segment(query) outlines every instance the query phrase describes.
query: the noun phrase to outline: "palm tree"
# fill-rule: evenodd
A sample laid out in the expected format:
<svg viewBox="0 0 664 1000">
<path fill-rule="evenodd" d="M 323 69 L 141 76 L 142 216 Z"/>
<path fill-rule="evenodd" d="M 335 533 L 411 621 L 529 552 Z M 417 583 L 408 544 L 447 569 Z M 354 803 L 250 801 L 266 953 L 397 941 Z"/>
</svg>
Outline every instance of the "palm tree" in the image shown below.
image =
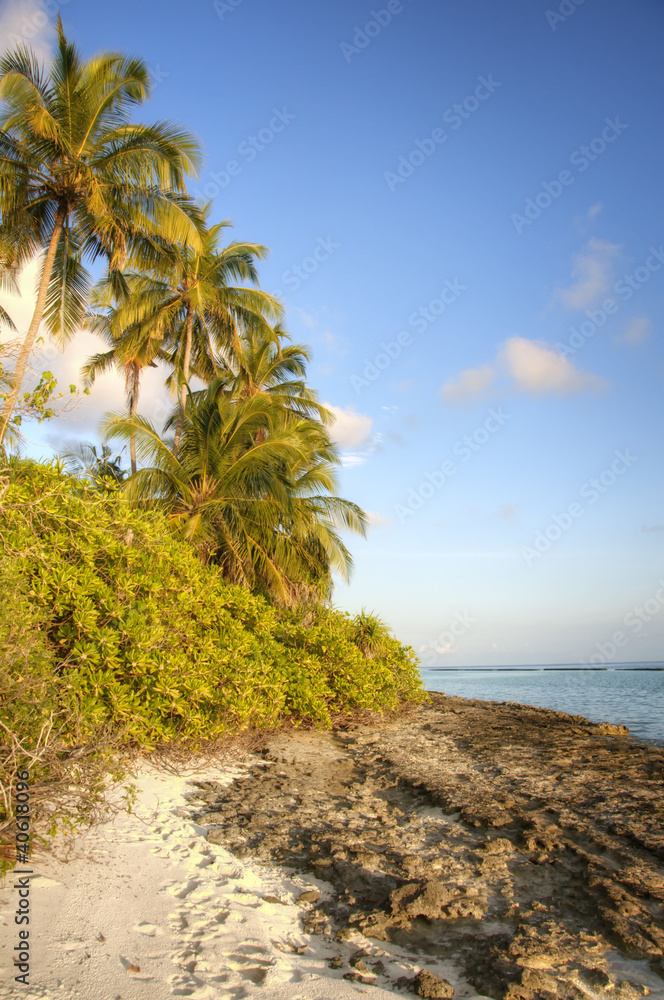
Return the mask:
<svg viewBox="0 0 664 1000">
<path fill-rule="evenodd" d="M 84 62 L 75 47 L 66 40 L 58 17 L 58 46 L 48 74 L 29 49 L 23 45 L 0 60 L 0 99 L 5 103 L 0 116 L 0 247 L 12 246 L 11 265 L 20 266 L 37 254 L 43 255 L 35 308 L 16 366 L 12 389 L 5 399 L 0 430 L 0 443 L 4 438 L 22 383 L 28 359 L 43 318 L 54 337 L 66 342 L 82 319 L 92 280 L 82 261 L 105 258 L 112 270 L 125 264 L 131 254 L 141 252 L 141 237 L 148 237 L 145 252 L 150 257 L 150 242 L 160 237 L 177 242 L 185 239 L 195 246 L 197 215 L 185 193 L 184 176 L 195 171 L 200 154 L 194 138 L 168 121 L 145 126 L 130 122 L 130 111 L 150 95 L 149 73 L 143 61 L 109 51 Z"/>
<path fill-rule="evenodd" d="M 123 275 L 120 302 L 114 305 L 113 301 L 118 297 L 118 290 L 108 282 L 102 283 L 96 290 L 86 325 L 109 344 L 109 351 L 92 356 L 81 370 L 88 387 L 93 384 L 97 376 L 113 368 L 119 369 L 125 375 L 125 388 L 128 412 L 130 420 L 136 416 L 142 370 L 146 367 L 156 367 L 157 360 L 165 360 L 168 356 L 163 346 L 163 342 L 152 326 L 138 323 L 127 328 L 123 327 L 123 307 L 132 299 L 133 279 L 131 275 Z M 137 471 L 135 438 L 132 434 L 129 442 L 131 470 L 132 474 Z"/>
<path fill-rule="evenodd" d="M 14 343 L 3 342 L 0 346 L 0 399 L 5 400 L 12 389 L 14 378 L 14 368 L 7 365 L 7 361 L 14 362 Z M 16 269 L 0 262 L 0 290 L 17 293 L 19 289 L 17 278 Z M 0 305 L 0 324 L 7 326 L 11 332 L 16 333 L 16 327 L 11 317 L 4 308 Z M 13 426 L 10 430 L 10 444 L 16 444 L 20 438 L 20 432 Z M 0 448 L 2 443 L 0 438 Z"/>
<path fill-rule="evenodd" d="M 287 584 L 286 603 L 297 603 L 301 600 L 330 599 L 332 591 L 332 571 L 336 572 L 347 581 L 353 566 L 352 558 L 337 530 L 343 528 L 365 536 L 368 523 L 366 515 L 357 505 L 338 497 L 336 469 L 341 461 L 322 424 L 307 417 L 294 417 L 291 411 L 280 409 L 286 439 L 293 442 L 295 455 L 292 460 L 282 464 L 280 474 L 285 484 L 288 503 L 274 512 L 273 522 L 264 525 L 266 544 L 274 554 L 272 559 L 283 569 Z M 326 410 L 326 421 L 330 423 L 334 417 Z"/>
<path fill-rule="evenodd" d="M 0 245 L 0 291 L 20 295 L 19 276 L 17 267 L 11 263 L 11 250 L 8 246 L 5 250 Z M 5 324 L 12 332 L 16 332 L 16 327 L 11 317 L 4 308 L 0 304 L 0 325 Z"/>
<path fill-rule="evenodd" d="M 307 347 L 301 344 L 282 344 L 283 340 L 290 339 L 281 324 L 276 324 L 273 331 L 273 340 L 244 331 L 232 352 L 224 352 L 222 370 L 219 376 L 220 383 L 234 399 L 251 397 L 259 393 L 265 393 L 287 411 L 300 416 L 315 416 L 324 424 L 329 424 L 333 418 L 329 411 L 318 402 L 316 393 L 306 385 L 306 367 L 310 357 Z"/>
<path fill-rule="evenodd" d="M 384 655 L 392 639 L 392 635 L 388 626 L 373 612 L 367 612 L 363 607 L 352 621 L 351 639 L 360 649 L 366 658 L 372 659 L 378 656 Z"/>
<path fill-rule="evenodd" d="M 189 396 L 177 457 L 147 419 L 109 418 L 104 429 L 107 437 L 136 438 L 138 452 L 145 465 L 125 485 L 128 499 L 165 508 L 183 535 L 196 547 L 202 560 L 217 563 L 228 581 L 250 586 L 285 604 L 293 604 L 304 594 L 329 595 L 333 569 L 347 577 L 352 567 L 351 558 L 337 531 L 341 527 L 365 534 L 367 517 L 357 506 L 334 495 L 336 454 L 320 421 L 286 415 L 280 405 L 265 394 L 231 400 L 220 381 L 215 381 L 205 391 Z"/>
<path fill-rule="evenodd" d="M 102 444 L 100 449 L 88 442 L 72 442 L 62 453 L 62 457 L 71 471 L 78 475 L 87 476 L 99 485 L 116 484 L 121 483 L 125 478 L 128 472 L 122 466 L 122 454 L 113 455 L 113 451 L 107 444 Z"/>
<path fill-rule="evenodd" d="M 258 289 L 235 285 L 238 280 L 258 284 L 255 260 L 265 257 L 268 251 L 262 245 L 234 242 L 222 247 L 222 236 L 229 223 L 225 221 L 197 232 L 200 245 L 184 242 L 180 245 L 163 245 L 161 256 L 156 256 L 152 267 L 130 275 L 133 293 L 121 311 L 120 318 L 125 327 L 139 323 L 170 346 L 170 362 L 174 369 L 174 376 L 168 383 L 179 394 L 179 413 L 173 446 L 176 457 L 182 432 L 190 377 L 195 374 L 210 382 L 219 372 L 217 358 L 221 352 L 231 355 L 240 353 L 240 331 L 271 339 L 275 336 L 271 324 L 282 316 L 282 306 L 276 298 Z M 210 213 L 210 205 L 200 209 L 201 220 L 206 224 Z"/>
</svg>

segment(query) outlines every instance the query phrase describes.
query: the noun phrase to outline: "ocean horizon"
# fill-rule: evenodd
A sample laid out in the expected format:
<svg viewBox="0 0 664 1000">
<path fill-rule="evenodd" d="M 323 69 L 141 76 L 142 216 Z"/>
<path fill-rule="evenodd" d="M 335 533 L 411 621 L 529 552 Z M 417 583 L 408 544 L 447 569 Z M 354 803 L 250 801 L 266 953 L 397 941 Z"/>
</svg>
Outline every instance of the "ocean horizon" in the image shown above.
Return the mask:
<svg viewBox="0 0 664 1000">
<path fill-rule="evenodd" d="M 583 716 L 594 722 L 606 722 L 628 726 L 630 735 L 638 739 L 664 745 L 664 661 L 642 661 L 597 665 L 569 664 L 535 664 L 455 667 L 437 666 L 420 668 L 425 689 L 454 696 L 491 701 L 509 701 Z"/>
<path fill-rule="evenodd" d="M 518 664 L 467 666 L 438 666 L 425 668 L 436 671 L 456 671 L 479 670 L 484 671 L 507 670 L 513 671 L 520 670 L 528 671 L 533 670 L 596 670 L 600 671 L 609 670 L 664 670 L 664 661 L 644 661 L 640 662 L 628 662 L 610 665 L 574 664 L 559 663 L 553 664 Z"/>
</svg>

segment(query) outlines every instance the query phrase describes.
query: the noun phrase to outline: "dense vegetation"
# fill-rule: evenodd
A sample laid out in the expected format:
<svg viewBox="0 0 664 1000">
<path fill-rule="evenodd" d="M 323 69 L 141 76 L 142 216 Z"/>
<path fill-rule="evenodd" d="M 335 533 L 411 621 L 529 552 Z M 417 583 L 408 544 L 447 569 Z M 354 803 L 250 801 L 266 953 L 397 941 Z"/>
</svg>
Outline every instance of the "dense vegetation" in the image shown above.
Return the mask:
<svg viewBox="0 0 664 1000">
<path fill-rule="evenodd" d="M 37 256 L 42 262 L 33 317 L 26 336 L 0 359 L 1 446 L 19 441 L 22 410 L 43 419 L 53 413 L 47 395 L 56 388 L 51 377 L 20 396 L 37 333 L 43 327 L 63 346 L 84 326 L 96 332 L 109 348 L 89 359 L 82 370 L 89 387 L 108 368 L 125 374 L 127 415 L 108 417 L 106 435 L 127 439 L 131 476 L 123 477 L 128 498 L 163 510 L 204 561 L 217 563 L 228 582 L 246 585 L 287 606 L 331 596 L 333 572 L 347 577 L 353 561 L 337 529 L 366 532 L 366 516 L 356 505 L 337 496 L 335 468 L 340 462 L 327 430 L 332 418 L 306 382 L 307 348 L 289 343 L 280 300 L 258 288 L 257 262 L 268 252 L 260 243 L 224 242 L 229 222 L 212 223 L 212 204 L 197 204 L 186 193 L 185 177 L 194 173 L 202 155 L 195 138 L 174 123 L 135 124 L 130 113 L 149 96 L 150 76 L 143 61 L 110 52 L 85 61 L 65 36 L 58 20 L 58 46 L 48 70 L 23 46 L 0 60 L 0 275 L 6 287 L 15 288 L 20 269 Z M 154 426 L 137 412 L 144 368 L 160 364 L 174 400 L 173 416 L 162 426 Z M 88 266 L 93 261 L 105 261 L 106 269 L 95 286 Z M 4 309 L 0 321 L 11 328 L 12 319 Z"/>
<path fill-rule="evenodd" d="M 319 604 L 295 609 L 279 608 L 245 588 L 226 584 L 219 566 L 203 564 L 189 544 L 172 535 L 163 512 L 139 510 L 118 492 L 61 472 L 58 467 L 14 458 L 5 473 L 0 511 L 2 522 L 2 591 L 13 598 L 0 604 L 0 721 L 28 752 L 36 748 L 45 722 L 59 737 L 43 761 L 41 776 L 48 782 L 52 754 L 61 760 L 104 737 L 147 748 L 166 741 L 205 742 L 250 727 L 274 726 L 286 720 L 329 725 L 336 713 L 366 710 L 388 711 L 421 695 L 414 655 L 368 615 L 352 617 Z M 10 741 L 5 746 L 2 779 L 16 756 Z"/>
<path fill-rule="evenodd" d="M 0 349 L 1 591 L 12 598 L 0 605 L 0 796 L 0 829 L 11 813 L 6 787 L 13 767 L 27 760 L 44 798 L 58 785 L 61 813 L 76 815 L 83 798 L 72 795 L 79 777 L 91 808 L 105 776 L 102 747 L 200 744 L 249 727 L 270 727 L 287 719 L 329 725 L 335 713 L 391 709 L 421 695 L 415 657 L 372 615 L 347 616 L 330 608 L 334 573 L 347 578 L 353 565 L 341 531 L 366 532 L 367 517 L 357 505 L 336 495 L 339 457 L 328 432 L 333 417 L 306 382 L 308 348 L 289 342 L 280 301 L 258 287 L 257 264 L 268 252 L 261 244 L 224 240 L 228 221 L 212 223 L 212 205 L 193 202 L 185 187 L 202 159 L 198 143 L 187 131 L 169 121 L 138 125 L 131 115 L 150 95 L 149 73 L 142 60 L 111 52 L 85 61 L 65 36 L 59 19 L 57 49 L 46 68 L 23 46 L 0 60 L 0 286 L 13 291 L 24 266 L 40 260 L 34 312 L 26 335 Z M 50 419 L 60 398 L 75 403 L 77 387 L 59 393 L 51 371 L 38 376 L 29 367 L 40 330 L 64 346 L 83 327 L 95 331 L 107 347 L 83 365 L 87 393 L 101 373 L 114 368 L 125 376 L 126 412 L 107 415 L 102 445 L 75 445 L 65 461 L 41 464 L 18 458 L 23 418 Z M 161 365 L 174 407 L 164 426 L 156 426 L 138 412 L 142 372 Z M 10 312 L 0 307 L 0 325 L 16 334 Z M 129 469 L 113 450 L 127 442 Z M 105 268 L 95 285 L 90 264 Z"/>
</svg>

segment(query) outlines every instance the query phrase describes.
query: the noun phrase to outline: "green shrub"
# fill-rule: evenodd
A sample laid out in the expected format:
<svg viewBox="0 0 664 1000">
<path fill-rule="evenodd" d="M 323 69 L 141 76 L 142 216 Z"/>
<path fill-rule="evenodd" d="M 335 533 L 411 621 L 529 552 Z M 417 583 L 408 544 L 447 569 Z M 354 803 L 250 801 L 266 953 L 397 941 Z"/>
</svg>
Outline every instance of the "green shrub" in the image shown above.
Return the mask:
<svg viewBox="0 0 664 1000">
<path fill-rule="evenodd" d="M 0 607 L 0 719 L 4 736 L 20 734 L 21 747 L 37 747 L 46 719 L 54 725 L 61 754 L 92 745 L 102 732 L 143 750 L 174 741 L 207 742 L 239 730 L 274 726 L 286 719 L 327 726 L 336 712 L 389 711 L 423 696 L 414 652 L 365 619 L 323 607 L 307 612 L 280 611 L 249 591 L 226 584 L 215 566 L 203 566 L 187 543 L 174 538 L 165 515 L 136 509 L 115 492 L 64 474 L 57 465 L 14 459 L 9 463 L 0 501 L 1 582 L 3 594 L 12 596 Z"/>
</svg>

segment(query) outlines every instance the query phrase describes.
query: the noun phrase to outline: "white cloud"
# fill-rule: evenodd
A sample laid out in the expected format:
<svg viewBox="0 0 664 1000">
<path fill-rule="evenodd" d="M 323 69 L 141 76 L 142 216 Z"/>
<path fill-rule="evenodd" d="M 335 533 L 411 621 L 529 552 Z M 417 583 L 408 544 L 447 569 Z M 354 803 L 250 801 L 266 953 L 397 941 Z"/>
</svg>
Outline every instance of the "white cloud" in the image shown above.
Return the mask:
<svg viewBox="0 0 664 1000">
<path fill-rule="evenodd" d="M 0 335 L 0 342 L 4 342 L 18 338 L 22 340 L 27 330 L 34 311 L 36 300 L 36 287 L 38 274 L 39 258 L 35 257 L 32 261 L 23 268 L 18 280 L 19 293 L 15 294 L 5 291 L 0 292 L 0 304 L 4 307 L 16 326 L 18 332 L 14 333 L 4 326 Z"/>
<path fill-rule="evenodd" d="M 343 467 L 348 468 L 353 468 L 362 465 L 366 462 L 368 455 L 365 453 L 342 452 L 340 456 L 340 462 Z"/>
<path fill-rule="evenodd" d="M 58 382 L 58 391 L 66 391 L 70 384 L 83 388 L 81 368 L 91 355 L 105 351 L 107 347 L 97 336 L 86 331 L 79 331 L 62 351 L 41 327 L 39 340 L 30 358 L 29 369 L 35 379 L 44 370 L 51 370 Z M 87 438 L 96 438 L 100 420 L 106 412 L 123 410 L 125 406 L 125 380 L 122 374 L 111 371 L 97 378 L 88 397 L 83 395 L 77 405 L 64 417 L 53 419 L 52 426 L 59 436 L 64 432 Z M 23 271 L 19 279 L 20 296 L 4 292 L 0 295 L 0 301 L 14 321 L 18 331 L 14 334 L 5 327 L 0 334 L 0 342 L 23 340 L 31 319 L 35 304 L 38 263 L 36 258 Z M 173 402 L 163 384 L 167 374 L 162 367 L 146 369 L 142 375 L 138 411 L 161 429 L 173 406 Z M 30 383 L 29 375 L 25 384 Z"/>
<path fill-rule="evenodd" d="M 82 395 L 76 406 L 64 417 L 53 419 L 52 426 L 57 435 L 90 440 L 98 440 L 100 422 L 107 413 L 126 413 L 126 396 L 125 379 L 122 373 L 112 370 L 97 378 L 91 387 L 89 396 Z M 46 350 L 37 355 L 33 367 L 38 370 L 48 367 L 58 380 L 58 389 L 64 389 L 73 383 L 82 389 L 84 384 L 80 369 L 91 355 L 106 350 L 106 345 L 95 335 L 81 330 L 62 352 L 47 341 Z M 168 372 L 162 365 L 155 368 L 148 367 L 142 372 L 139 392 L 138 413 L 151 421 L 160 432 L 175 404 L 164 384 Z"/>
<path fill-rule="evenodd" d="M 605 384 L 602 378 L 576 369 L 569 359 L 559 355 L 554 348 L 543 342 L 514 336 L 506 341 L 501 350 L 500 357 L 513 381 L 513 387 L 518 391 L 534 394 L 556 393 L 563 394 L 570 394 L 589 389 L 598 389 Z"/>
<path fill-rule="evenodd" d="M 645 317 L 634 317 L 627 325 L 623 333 L 615 337 L 615 342 L 636 346 L 644 342 L 649 338 L 652 327 L 651 321 Z"/>
<path fill-rule="evenodd" d="M 590 307 L 610 289 L 613 265 L 620 247 L 594 238 L 590 238 L 583 251 L 574 256 L 572 272 L 573 283 L 566 288 L 556 289 L 553 299 L 569 309 L 581 310 Z"/>
<path fill-rule="evenodd" d="M 588 209 L 587 216 L 590 221 L 596 218 L 600 214 L 603 209 L 603 204 L 601 201 L 594 204 Z"/>
<path fill-rule="evenodd" d="M 75 420 L 83 421 L 95 428 L 104 413 L 124 411 L 126 404 L 125 379 L 123 373 L 113 370 L 98 377 L 91 388 L 90 395 L 77 407 L 73 416 Z M 78 333 L 72 342 L 52 361 L 52 369 L 59 382 L 66 384 L 72 383 L 82 386 L 81 366 L 94 354 L 105 351 L 107 347 L 95 334 L 84 331 Z M 162 366 L 155 368 L 147 368 L 142 372 L 139 393 L 138 412 L 152 421 L 160 430 L 174 403 L 164 385 L 167 372 Z"/>
<path fill-rule="evenodd" d="M 458 376 L 445 383 L 442 389 L 442 395 L 445 400 L 452 403 L 457 402 L 464 402 L 473 398 L 483 396 L 496 379 L 496 373 L 491 365 L 487 364 L 479 368 L 465 370 Z"/>
<path fill-rule="evenodd" d="M 386 527 L 392 525 L 393 523 L 392 519 L 386 518 L 375 512 L 367 511 L 368 518 L 370 527 Z"/>
<path fill-rule="evenodd" d="M 517 392 L 535 395 L 553 393 L 567 395 L 583 391 L 601 389 L 608 384 L 599 376 L 576 369 L 570 360 L 558 354 L 554 348 L 546 343 L 513 335 L 502 345 L 494 362 L 477 369 L 470 369 L 447 381 L 442 387 L 441 396 L 446 402 L 463 402 L 484 397 L 497 392 Z M 494 386 L 500 372 L 505 376 L 501 385 Z"/>
<path fill-rule="evenodd" d="M 329 429 L 330 436 L 335 443 L 343 448 L 357 448 L 368 442 L 371 436 L 373 422 L 371 417 L 356 412 L 352 406 L 341 408 L 328 403 L 322 404 L 333 413 L 335 417 L 334 423 Z"/>
<path fill-rule="evenodd" d="M 21 45 L 26 45 L 32 49 L 40 61 L 50 62 L 55 34 L 53 26 L 43 4 L 37 0 L 5 0 L 0 9 L 0 54 L 4 54 Z"/>
</svg>

